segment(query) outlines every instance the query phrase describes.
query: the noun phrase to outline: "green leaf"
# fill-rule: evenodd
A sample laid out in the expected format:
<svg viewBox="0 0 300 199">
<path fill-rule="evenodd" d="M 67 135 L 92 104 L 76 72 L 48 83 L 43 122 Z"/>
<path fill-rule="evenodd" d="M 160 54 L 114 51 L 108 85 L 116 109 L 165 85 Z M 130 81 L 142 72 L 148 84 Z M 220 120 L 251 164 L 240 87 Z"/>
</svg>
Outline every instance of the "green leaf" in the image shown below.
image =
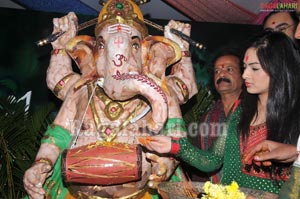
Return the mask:
<svg viewBox="0 0 300 199">
<path fill-rule="evenodd" d="M 208 91 L 208 89 L 203 86 L 199 85 L 198 86 L 198 92 L 195 97 L 196 100 L 195 101 L 191 108 L 190 108 L 188 112 L 186 112 L 183 116 L 183 118 L 186 124 L 187 125 L 193 122 L 199 122 L 199 119 L 208 111 L 213 99 L 213 95 Z"/>
<path fill-rule="evenodd" d="M 54 107 L 53 103 L 32 111 L 33 110 L 25 111 L 25 106 L 23 101 L 16 102 L 18 101 L 12 96 L 6 98 L 0 97 L 0 149 L 1 147 L 0 156 L 0 188 L 1 198 L 19 198 L 25 196 L 25 191 L 23 187 L 23 176 L 26 170 L 31 166 L 40 145 L 40 141 L 42 134 L 46 129 L 46 126 L 54 119 L 49 116 Z"/>
</svg>

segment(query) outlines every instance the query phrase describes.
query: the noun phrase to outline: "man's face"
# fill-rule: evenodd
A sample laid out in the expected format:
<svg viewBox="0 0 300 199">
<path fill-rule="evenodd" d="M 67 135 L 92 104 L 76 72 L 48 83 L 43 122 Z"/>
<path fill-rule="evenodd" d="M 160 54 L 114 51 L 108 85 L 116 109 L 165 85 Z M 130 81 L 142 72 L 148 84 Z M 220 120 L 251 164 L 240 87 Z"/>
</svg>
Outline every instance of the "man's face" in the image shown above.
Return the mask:
<svg viewBox="0 0 300 199">
<path fill-rule="evenodd" d="M 239 64 L 239 60 L 236 56 L 230 55 L 225 55 L 220 57 L 215 61 L 214 68 L 214 81 L 215 87 L 218 92 L 220 95 L 228 93 L 236 93 L 241 91 L 241 89 L 243 82 L 241 75 L 240 67 Z"/>
<path fill-rule="evenodd" d="M 264 27 L 264 30 L 275 31 L 279 31 L 284 33 L 288 36 L 293 39 L 294 37 L 294 33 L 296 24 L 294 24 L 293 20 L 288 12 L 279 12 L 270 16 L 265 23 Z"/>
</svg>

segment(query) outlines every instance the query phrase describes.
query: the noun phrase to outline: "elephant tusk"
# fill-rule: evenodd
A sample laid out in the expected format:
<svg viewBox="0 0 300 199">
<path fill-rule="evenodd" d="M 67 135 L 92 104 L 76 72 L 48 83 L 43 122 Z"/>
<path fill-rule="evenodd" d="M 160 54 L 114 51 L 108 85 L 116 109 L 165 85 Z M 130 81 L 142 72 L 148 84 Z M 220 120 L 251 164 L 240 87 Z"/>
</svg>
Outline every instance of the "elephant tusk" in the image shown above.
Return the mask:
<svg viewBox="0 0 300 199">
<path fill-rule="evenodd" d="M 104 78 L 98 78 L 96 82 L 96 83 L 99 87 L 103 88 L 104 82 Z"/>
<path fill-rule="evenodd" d="M 134 123 L 140 119 L 148 113 L 151 109 L 152 108 L 148 105 L 143 111 L 143 112 L 138 115 L 134 118 L 130 120 L 130 123 Z"/>
</svg>

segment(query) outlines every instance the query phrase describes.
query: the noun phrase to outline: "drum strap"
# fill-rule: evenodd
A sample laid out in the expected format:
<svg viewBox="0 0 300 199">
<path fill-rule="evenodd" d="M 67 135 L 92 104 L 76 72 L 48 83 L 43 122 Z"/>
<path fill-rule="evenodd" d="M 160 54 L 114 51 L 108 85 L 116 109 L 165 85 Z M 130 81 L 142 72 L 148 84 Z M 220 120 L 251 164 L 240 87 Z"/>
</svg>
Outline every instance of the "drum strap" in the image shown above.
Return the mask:
<svg viewBox="0 0 300 199">
<path fill-rule="evenodd" d="M 88 109 L 92 99 L 95 92 L 96 87 L 95 85 L 89 97 L 88 102 L 86 107 L 82 118 L 80 122 L 80 124 L 77 131 L 74 139 L 70 148 L 73 149 L 75 146 L 77 142 L 77 140 L 79 136 L 82 125 Z"/>
</svg>

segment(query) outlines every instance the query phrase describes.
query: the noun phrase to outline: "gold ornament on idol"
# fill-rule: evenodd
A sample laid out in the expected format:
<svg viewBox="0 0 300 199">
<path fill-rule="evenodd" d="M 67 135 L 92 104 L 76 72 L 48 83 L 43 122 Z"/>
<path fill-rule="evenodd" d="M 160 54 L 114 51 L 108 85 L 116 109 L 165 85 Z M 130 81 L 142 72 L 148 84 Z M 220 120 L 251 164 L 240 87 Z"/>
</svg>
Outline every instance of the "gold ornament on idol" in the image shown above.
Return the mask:
<svg viewBox="0 0 300 199">
<path fill-rule="evenodd" d="M 92 99 L 90 105 L 96 127 L 102 139 L 109 142 L 114 140 L 115 139 L 118 132 L 120 131 L 130 123 L 130 121 L 136 117 L 136 113 L 146 104 L 145 102 L 141 101 L 137 104 L 135 110 L 131 113 L 128 116 L 119 126 L 115 127 L 106 126 L 102 125 L 101 121 L 96 109 L 95 103 Z M 124 111 L 124 106 L 133 101 L 133 100 L 124 101 L 124 102 L 119 101 L 115 101 L 111 99 L 104 93 L 103 89 L 97 86 L 95 89 L 96 95 L 105 105 L 104 113 L 106 117 L 112 121 L 113 121 L 119 118 Z M 94 86 L 92 82 L 91 82 L 87 84 L 88 90 L 88 95 L 91 96 L 92 94 L 93 86 Z"/>
<path fill-rule="evenodd" d="M 106 2 L 100 13 L 98 17 L 98 21 L 96 25 L 95 31 L 95 35 L 98 36 L 103 27 L 107 25 L 119 24 L 123 24 L 128 25 L 136 29 L 141 32 L 142 36 L 144 37 L 148 35 L 148 31 L 144 22 L 144 18 L 142 13 L 139 7 L 134 1 L 130 0 L 108 0 L 110 1 Z"/>
</svg>

